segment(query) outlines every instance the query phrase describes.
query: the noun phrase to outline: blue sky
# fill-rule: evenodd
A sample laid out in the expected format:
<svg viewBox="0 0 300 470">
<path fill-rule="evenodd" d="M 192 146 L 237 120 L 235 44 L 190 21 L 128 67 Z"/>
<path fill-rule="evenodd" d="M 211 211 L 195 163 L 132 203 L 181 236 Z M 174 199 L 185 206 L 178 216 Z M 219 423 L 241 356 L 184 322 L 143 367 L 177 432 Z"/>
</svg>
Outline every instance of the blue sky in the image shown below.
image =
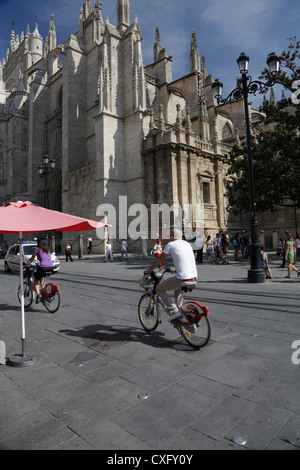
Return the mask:
<svg viewBox="0 0 300 470">
<path fill-rule="evenodd" d="M 300 10 L 300 0 L 131 0 L 131 22 L 137 14 L 143 38 L 142 47 L 145 66 L 153 61 L 153 46 L 156 26 L 159 27 L 162 46 L 173 59 L 173 80 L 189 72 L 189 55 L 192 30 L 196 32 L 197 41 L 200 54 L 205 56 L 208 71 L 215 79 L 219 78 L 224 84 L 224 97 L 234 88 L 238 71 L 236 60 L 242 51 L 250 56 L 249 74 L 256 80 L 265 66 L 268 53 L 273 51 L 279 54 L 288 47 L 288 38 L 297 35 L 299 40 Z M 39 31 L 44 40 L 48 32 L 51 14 L 54 13 L 58 45 L 78 30 L 78 19 L 83 0 L 0 0 L 0 60 L 6 57 L 13 21 L 16 34 L 26 31 L 27 23 L 33 33 L 35 23 L 38 23 Z M 116 25 L 117 21 L 116 0 L 102 0 L 102 15 L 104 22 L 107 16 L 111 23 Z M 262 100 L 260 96 L 251 100 L 257 107 Z M 276 97 L 281 98 L 281 88 L 276 88 Z M 92 0 L 93 7 L 96 0 Z"/>
</svg>

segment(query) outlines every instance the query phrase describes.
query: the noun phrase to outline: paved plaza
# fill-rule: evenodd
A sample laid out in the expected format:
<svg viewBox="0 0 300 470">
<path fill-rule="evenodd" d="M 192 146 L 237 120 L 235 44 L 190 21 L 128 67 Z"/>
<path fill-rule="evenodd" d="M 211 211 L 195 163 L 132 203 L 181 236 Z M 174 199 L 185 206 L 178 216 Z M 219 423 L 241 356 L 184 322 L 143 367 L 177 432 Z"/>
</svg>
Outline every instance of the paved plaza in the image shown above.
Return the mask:
<svg viewBox="0 0 300 470">
<path fill-rule="evenodd" d="M 26 313 L 26 352 L 37 354 L 40 361 L 28 367 L 0 366 L 0 448 L 16 450 L 109 450 L 113 455 L 118 451 L 149 451 L 162 454 L 206 449 L 211 450 L 300 450 L 300 344 L 294 342 L 300 339 L 300 281 L 294 272 L 291 279 L 286 279 L 286 269 L 280 268 L 280 259 L 274 254 L 269 254 L 274 279 L 261 284 L 248 284 L 247 279 L 248 261 L 232 262 L 228 265 L 198 264 L 199 282 L 191 296 L 210 308 L 212 335 L 210 342 L 205 348 L 195 351 L 185 343 L 163 313 L 161 326 L 150 335 L 142 329 L 137 316 L 137 304 L 143 292 L 137 281 L 151 261 L 132 257 L 131 262 L 104 262 L 104 257 L 95 255 L 67 263 L 61 257 L 61 269 L 52 279 L 60 286 L 61 306 L 57 313 L 51 315 L 40 305 L 33 304 Z M 0 265 L 0 339 L 6 343 L 6 358 L 21 353 L 21 314 L 16 295 L 18 275 L 5 273 L 2 259 Z M 246 444 L 240 445 L 235 442 L 235 437 L 243 437 Z"/>
</svg>

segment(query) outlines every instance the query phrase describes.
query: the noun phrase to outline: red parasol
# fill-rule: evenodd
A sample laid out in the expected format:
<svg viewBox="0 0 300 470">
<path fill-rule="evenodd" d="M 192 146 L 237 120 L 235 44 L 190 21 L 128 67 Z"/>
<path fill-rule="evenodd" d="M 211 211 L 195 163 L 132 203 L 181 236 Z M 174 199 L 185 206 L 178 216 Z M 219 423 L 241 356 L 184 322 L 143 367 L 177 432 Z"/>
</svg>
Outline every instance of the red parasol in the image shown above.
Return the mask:
<svg viewBox="0 0 300 470">
<path fill-rule="evenodd" d="M 22 239 L 22 233 L 28 233 L 43 232 L 52 230 L 69 232 L 90 230 L 106 226 L 106 224 L 92 220 L 55 211 L 36 206 L 29 201 L 24 202 L 12 202 L 8 203 L 4 206 L 0 207 L 0 234 L 19 234 L 20 272 L 21 298 L 22 332 L 21 340 L 22 340 L 22 356 L 14 356 L 14 359 L 9 361 L 12 365 L 25 366 L 33 364 L 37 362 L 38 356 L 27 356 L 25 348 L 25 326 L 24 303 L 23 278 Z"/>
</svg>

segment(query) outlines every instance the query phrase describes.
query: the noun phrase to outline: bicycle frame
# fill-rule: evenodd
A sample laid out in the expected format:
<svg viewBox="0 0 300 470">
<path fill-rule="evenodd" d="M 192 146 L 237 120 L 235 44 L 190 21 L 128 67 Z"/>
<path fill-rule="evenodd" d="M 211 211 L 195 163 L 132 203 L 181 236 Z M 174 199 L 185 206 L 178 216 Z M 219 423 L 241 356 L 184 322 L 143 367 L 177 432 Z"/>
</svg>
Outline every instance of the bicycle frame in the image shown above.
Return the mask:
<svg viewBox="0 0 300 470">
<path fill-rule="evenodd" d="M 41 293 L 41 302 L 46 309 L 51 313 L 55 313 L 58 309 L 60 305 L 60 301 L 59 286 L 53 283 L 48 283 L 43 286 Z M 33 279 L 33 275 L 35 271 L 35 265 L 33 269 L 28 267 L 25 273 L 23 280 L 23 286 L 25 287 L 23 290 L 23 299 L 26 298 L 27 300 L 27 305 L 24 304 L 25 308 L 30 307 L 34 299 L 37 295 L 35 289 L 35 284 Z M 18 296 L 20 301 L 20 291 L 21 286 L 19 286 L 18 292 Z M 45 277 L 50 274 L 45 273 Z"/>
</svg>

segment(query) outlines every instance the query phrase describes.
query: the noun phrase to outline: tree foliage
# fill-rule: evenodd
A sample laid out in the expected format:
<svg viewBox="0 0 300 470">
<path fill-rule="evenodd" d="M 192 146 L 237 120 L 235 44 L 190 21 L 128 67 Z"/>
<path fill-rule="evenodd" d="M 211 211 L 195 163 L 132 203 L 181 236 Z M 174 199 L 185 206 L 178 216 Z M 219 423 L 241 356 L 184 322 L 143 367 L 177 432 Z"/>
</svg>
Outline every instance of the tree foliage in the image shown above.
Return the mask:
<svg viewBox="0 0 300 470">
<path fill-rule="evenodd" d="M 272 211 L 279 205 L 300 207 L 300 105 L 295 105 L 290 98 L 284 98 L 275 105 L 266 101 L 261 111 L 265 114 L 262 131 L 252 142 L 252 147 L 255 182 L 256 206 L 257 212 Z M 242 212 L 250 212 L 251 208 L 247 149 L 245 145 L 241 147 L 234 146 L 228 158 L 228 179 L 226 187 L 228 202 L 228 210 L 232 210 L 236 214 Z M 294 81 L 300 79 L 300 69 L 299 65 L 300 53 L 300 42 L 295 37 L 290 39 L 290 44 L 287 52 L 283 52 L 280 57 L 281 69 L 276 81 L 281 84 L 287 89 L 292 91 Z M 261 73 L 264 79 L 269 79 L 269 72 L 265 70 Z"/>
</svg>

